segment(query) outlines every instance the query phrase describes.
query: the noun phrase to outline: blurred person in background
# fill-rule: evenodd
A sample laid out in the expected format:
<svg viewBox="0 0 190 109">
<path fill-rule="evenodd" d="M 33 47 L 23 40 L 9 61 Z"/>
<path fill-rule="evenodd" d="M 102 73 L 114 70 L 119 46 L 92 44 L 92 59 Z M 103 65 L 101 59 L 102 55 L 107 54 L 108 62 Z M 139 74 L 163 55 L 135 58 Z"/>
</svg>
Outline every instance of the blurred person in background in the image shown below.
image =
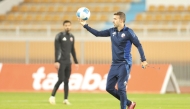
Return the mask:
<svg viewBox="0 0 190 109">
<path fill-rule="evenodd" d="M 64 83 L 64 98 L 63 103 L 67 105 L 70 105 L 70 102 L 68 101 L 69 87 L 68 82 L 69 84 L 69 79 L 71 72 L 71 65 L 70 54 L 72 54 L 76 67 L 78 67 L 78 62 L 76 56 L 75 48 L 74 46 L 75 40 L 74 36 L 70 33 L 71 27 L 71 21 L 67 20 L 66 19 L 63 23 L 64 31 L 59 33 L 56 35 L 54 44 L 55 50 L 55 66 L 58 71 L 58 80 L 55 85 L 52 91 L 51 95 L 49 99 L 50 104 L 55 104 L 55 96 L 57 91 L 59 87 L 62 82 Z"/>
<path fill-rule="evenodd" d="M 85 20 L 80 20 L 82 19 L 78 18 L 81 25 L 85 28 L 91 33 L 96 36 L 106 37 L 110 36 L 111 37 L 112 47 L 112 64 L 110 70 L 108 74 L 106 86 L 106 91 L 107 91 L 119 100 L 120 100 L 120 109 L 126 109 L 127 106 L 128 108 L 129 109 L 134 109 L 136 105 L 136 103 L 127 99 L 126 90 L 126 86 L 128 82 L 128 79 L 130 72 L 132 64 L 132 60 L 131 51 L 132 44 L 134 44 L 137 48 L 140 54 L 141 58 L 141 62 L 142 68 L 144 68 L 145 69 L 148 64 L 146 61 L 146 60 L 142 46 L 133 30 L 125 26 L 125 14 L 122 12 L 116 12 L 115 14 L 114 12 L 113 21 L 114 27 L 106 30 L 100 31 L 98 31 L 94 29 L 89 26 L 88 25 Z M 117 90 L 115 87 L 117 83 Z"/>
</svg>

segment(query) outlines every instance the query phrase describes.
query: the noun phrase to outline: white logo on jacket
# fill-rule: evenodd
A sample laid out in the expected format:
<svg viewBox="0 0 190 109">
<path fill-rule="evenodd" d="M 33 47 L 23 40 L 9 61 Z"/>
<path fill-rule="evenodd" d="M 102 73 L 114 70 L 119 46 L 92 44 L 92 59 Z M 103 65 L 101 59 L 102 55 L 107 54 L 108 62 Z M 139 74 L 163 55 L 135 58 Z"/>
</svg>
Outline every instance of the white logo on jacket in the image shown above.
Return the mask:
<svg viewBox="0 0 190 109">
<path fill-rule="evenodd" d="M 116 32 L 113 32 L 112 35 L 115 36 L 116 34 Z"/>
<path fill-rule="evenodd" d="M 66 37 L 62 37 L 64 38 L 61 40 L 66 41 L 67 40 Z"/>
<path fill-rule="evenodd" d="M 71 43 L 73 40 L 73 38 L 71 36 L 70 39 Z"/>
<path fill-rule="evenodd" d="M 121 37 L 124 38 L 125 36 L 124 32 L 123 34 L 122 32 Z"/>
</svg>

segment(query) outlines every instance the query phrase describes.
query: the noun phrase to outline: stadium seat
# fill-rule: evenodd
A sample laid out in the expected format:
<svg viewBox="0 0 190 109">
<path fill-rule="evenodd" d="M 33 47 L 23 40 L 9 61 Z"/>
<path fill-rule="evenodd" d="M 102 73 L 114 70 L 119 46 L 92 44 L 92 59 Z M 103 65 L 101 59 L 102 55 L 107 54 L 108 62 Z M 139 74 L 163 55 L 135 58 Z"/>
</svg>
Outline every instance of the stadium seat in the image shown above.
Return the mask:
<svg viewBox="0 0 190 109">
<path fill-rule="evenodd" d="M 168 5 L 167 11 L 171 11 L 169 12 L 174 11 L 176 10 L 175 7 L 176 6 L 171 5 L 169 7 Z"/>
<path fill-rule="evenodd" d="M 190 12 L 190 4 L 187 8 L 187 11 Z"/>
<path fill-rule="evenodd" d="M 46 12 L 47 11 L 47 7 L 45 6 L 41 6 L 38 11 L 42 12 Z"/>
<path fill-rule="evenodd" d="M 65 11 L 72 12 L 76 12 L 78 8 L 79 7 L 67 6 Z"/>
<path fill-rule="evenodd" d="M 56 10 L 56 12 L 63 12 L 64 11 L 64 7 L 63 6 L 59 6 Z"/>
<path fill-rule="evenodd" d="M 156 14 L 154 18 L 155 21 L 159 21 L 163 20 L 163 18 L 162 14 Z"/>
<path fill-rule="evenodd" d="M 23 21 L 24 20 L 24 16 L 21 14 L 20 14 L 16 16 L 15 19 L 17 21 Z"/>
<path fill-rule="evenodd" d="M 58 15 L 52 17 L 52 21 L 59 21 L 63 19 Z"/>
<path fill-rule="evenodd" d="M 109 6 L 104 6 L 103 8 L 102 6 L 102 11 L 109 12 L 111 7 Z"/>
<path fill-rule="evenodd" d="M 34 20 L 38 21 L 42 21 L 43 20 L 43 16 L 41 15 L 36 15 L 34 18 Z"/>
<path fill-rule="evenodd" d="M 94 6 L 88 6 L 87 8 L 92 12 L 94 12 L 96 9 L 96 7 Z"/>
<path fill-rule="evenodd" d="M 92 6 L 88 8 L 91 10 L 89 11 L 94 12 L 107 12 L 112 11 L 110 9 L 112 8 L 109 6 Z"/>
<path fill-rule="evenodd" d="M 52 6 L 48 7 L 48 12 L 53 12 L 55 10 L 55 6 Z"/>
<path fill-rule="evenodd" d="M 177 11 L 181 11 L 179 12 L 184 11 L 185 11 L 185 7 L 183 5 L 179 5 L 177 8 Z"/>
<path fill-rule="evenodd" d="M 190 21 L 190 14 L 185 14 L 183 18 L 181 18 L 185 21 Z"/>
<path fill-rule="evenodd" d="M 115 12 L 120 11 L 120 7 L 118 6 L 113 6 L 112 11 Z"/>
<path fill-rule="evenodd" d="M 44 18 L 45 21 L 51 21 L 53 18 L 53 16 L 51 15 L 46 15 Z"/>
<path fill-rule="evenodd" d="M 141 14 L 137 14 L 137 16 L 135 18 L 136 21 L 142 21 L 143 19 L 143 15 Z"/>
<path fill-rule="evenodd" d="M 18 6 L 13 6 L 11 10 L 11 11 L 15 12 L 19 10 Z"/>
<path fill-rule="evenodd" d="M 108 21 L 109 20 L 107 15 L 101 15 L 100 20 L 104 21 Z"/>
<path fill-rule="evenodd" d="M 10 14 L 6 16 L 6 20 L 13 21 L 15 19 L 15 15 L 14 14 Z"/>
<path fill-rule="evenodd" d="M 90 20 L 93 21 L 97 21 L 99 16 L 95 15 L 91 15 Z"/>
<path fill-rule="evenodd" d="M 86 7 L 92 12 L 97 12 L 97 8 L 98 9 L 101 7 L 99 6 L 88 6 L 90 7 Z"/>
<path fill-rule="evenodd" d="M 178 21 L 183 20 L 182 17 L 182 15 L 180 14 L 175 14 L 173 18 L 173 20 L 174 20 Z"/>
<path fill-rule="evenodd" d="M 71 16 L 72 21 L 78 21 L 78 17 L 77 19 L 76 15 L 72 15 L 74 16 Z"/>
<path fill-rule="evenodd" d="M 28 14 L 25 18 L 26 21 L 30 21 L 34 20 L 34 16 L 33 16 L 29 14 L 29 16 Z"/>
<path fill-rule="evenodd" d="M 23 12 L 27 12 L 28 10 L 28 6 L 23 6 L 21 7 L 20 7 L 19 11 Z"/>
<path fill-rule="evenodd" d="M 145 17 L 146 22 L 147 21 L 149 21 L 153 20 L 153 15 L 149 14 L 148 13 Z"/>
<path fill-rule="evenodd" d="M 172 17 L 172 15 L 171 14 L 167 14 L 164 16 L 164 20 L 169 21 L 173 20 Z"/>
<path fill-rule="evenodd" d="M 0 21 L 4 20 L 5 18 L 5 16 L 4 15 L 0 15 Z"/>
<path fill-rule="evenodd" d="M 158 11 L 162 12 L 165 11 L 165 6 L 163 5 L 159 5 L 158 7 Z"/>
<path fill-rule="evenodd" d="M 156 11 L 156 7 L 153 5 L 149 6 L 148 12 L 149 11 L 151 12 Z"/>
<path fill-rule="evenodd" d="M 38 10 L 39 9 L 35 6 L 31 6 L 29 9 L 29 11 L 33 12 L 37 12 Z"/>
<path fill-rule="evenodd" d="M 71 19 L 72 16 L 70 15 L 64 15 L 63 18 L 64 20 L 68 20 Z"/>
</svg>

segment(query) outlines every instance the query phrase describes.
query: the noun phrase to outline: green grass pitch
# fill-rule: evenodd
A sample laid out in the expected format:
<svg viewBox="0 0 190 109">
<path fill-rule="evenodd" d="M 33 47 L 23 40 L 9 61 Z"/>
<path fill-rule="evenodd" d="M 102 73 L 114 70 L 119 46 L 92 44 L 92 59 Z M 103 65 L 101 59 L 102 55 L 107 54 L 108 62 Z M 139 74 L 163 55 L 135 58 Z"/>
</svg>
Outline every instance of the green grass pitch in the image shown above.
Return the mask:
<svg viewBox="0 0 190 109">
<path fill-rule="evenodd" d="M 42 93 L 41 92 L 35 93 L 29 93 L 23 92 L 25 93 L 17 92 L 0 92 L 0 109 L 120 109 L 119 103 L 120 102 L 107 93 L 70 93 L 69 95 L 69 99 L 72 104 L 73 105 L 65 105 L 62 103 L 63 99 L 63 93 L 59 92 L 57 93 L 56 98 L 56 104 L 54 105 L 50 105 L 48 101 L 48 99 L 50 95 L 51 94 L 46 92 Z M 137 103 L 136 108 L 134 109 L 190 109 L 190 94 L 128 94 L 128 97 L 132 100 L 136 101 Z"/>
</svg>

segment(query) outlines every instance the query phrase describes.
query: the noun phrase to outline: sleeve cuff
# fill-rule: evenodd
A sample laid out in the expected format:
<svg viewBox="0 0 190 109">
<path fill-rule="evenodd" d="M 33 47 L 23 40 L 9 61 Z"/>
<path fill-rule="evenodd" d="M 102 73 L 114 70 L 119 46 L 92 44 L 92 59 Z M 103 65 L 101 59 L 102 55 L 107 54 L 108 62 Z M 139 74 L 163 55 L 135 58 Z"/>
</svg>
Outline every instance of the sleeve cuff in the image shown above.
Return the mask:
<svg viewBox="0 0 190 109">
<path fill-rule="evenodd" d="M 88 25 L 89 24 L 86 24 L 82 27 L 86 28 Z"/>
<path fill-rule="evenodd" d="M 141 59 L 141 62 L 146 61 L 146 59 Z"/>
</svg>

